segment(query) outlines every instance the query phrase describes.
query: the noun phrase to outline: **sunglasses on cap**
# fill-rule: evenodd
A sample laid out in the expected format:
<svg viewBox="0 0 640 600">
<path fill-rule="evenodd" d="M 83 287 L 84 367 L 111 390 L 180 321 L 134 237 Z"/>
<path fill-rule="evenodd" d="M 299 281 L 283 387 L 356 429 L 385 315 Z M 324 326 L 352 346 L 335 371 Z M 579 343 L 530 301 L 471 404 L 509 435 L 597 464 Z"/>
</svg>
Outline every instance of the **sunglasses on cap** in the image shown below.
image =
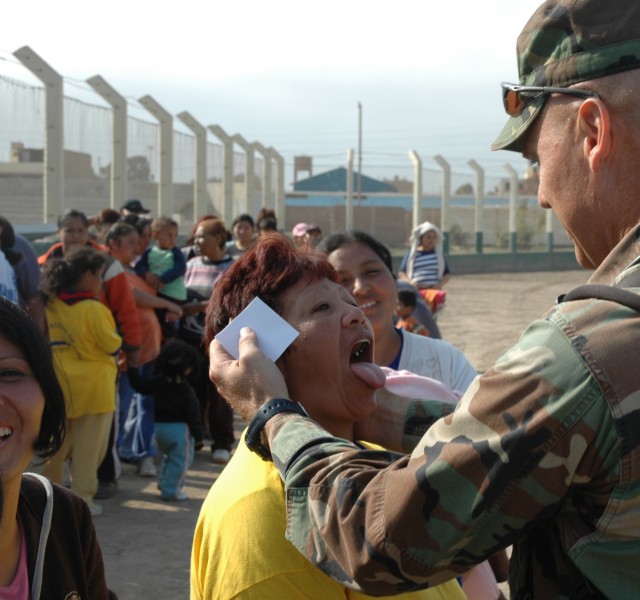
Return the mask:
<svg viewBox="0 0 640 600">
<path fill-rule="evenodd" d="M 515 117 L 521 114 L 526 106 L 533 100 L 543 95 L 547 95 L 556 93 L 561 94 L 584 98 L 601 98 L 596 92 L 573 88 L 554 87 L 542 86 L 529 86 L 502 82 L 501 86 L 503 90 L 503 101 L 505 110 L 509 116 Z"/>
</svg>

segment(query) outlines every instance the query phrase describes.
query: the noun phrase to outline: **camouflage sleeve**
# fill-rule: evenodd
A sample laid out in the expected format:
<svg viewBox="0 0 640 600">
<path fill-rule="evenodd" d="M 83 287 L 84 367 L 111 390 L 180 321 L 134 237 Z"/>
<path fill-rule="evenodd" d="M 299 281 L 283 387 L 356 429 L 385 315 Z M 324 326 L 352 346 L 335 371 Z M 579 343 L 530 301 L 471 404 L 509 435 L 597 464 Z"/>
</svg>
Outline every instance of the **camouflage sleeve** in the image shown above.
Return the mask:
<svg viewBox="0 0 640 600">
<path fill-rule="evenodd" d="M 557 322 L 536 321 L 489 372 L 474 382 L 453 413 L 439 420 L 429 429 L 410 457 L 387 452 L 357 449 L 349 442 L 332 438 L 316 424 L 299 418 L 285 420 L 270 442 L 274 460 L 285 482 L 287 498 L 287 537 L 314 563 L 345 585 L 376 595 L 397 593 L 430 586 L 455 576 L 512 543 L 524 529 L 555 512 L 572 483 L 587 486 L 593 477 L 612 476 L 603 465 L 615 451 L 615 429 L 600 388 L 571 340 Z M 607 495 L 592 501 L 606 503 Z"/>
<path fill-rule="evenodd" d="M 440 418 L 453 412 L 455 405 L 448 401 L 441 401 L 419 400 L 413 399 L 410 403 L 408 407 L 403 430 L 403 448 L 406 453 L 411 453 L 420 442 L 427 430 Z"/>
</svg>

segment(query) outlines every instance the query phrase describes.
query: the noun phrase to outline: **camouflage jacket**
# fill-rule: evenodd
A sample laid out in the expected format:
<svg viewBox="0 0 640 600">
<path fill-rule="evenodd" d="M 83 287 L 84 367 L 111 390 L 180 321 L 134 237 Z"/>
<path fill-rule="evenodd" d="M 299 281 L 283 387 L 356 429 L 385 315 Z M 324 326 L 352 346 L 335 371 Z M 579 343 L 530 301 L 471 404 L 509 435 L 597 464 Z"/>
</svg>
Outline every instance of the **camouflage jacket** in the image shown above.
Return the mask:
<svg viewBox="0 0 640 600">
<path fill-rule="evenodd" d="M 559 304 L 527 328 L 516 345 L 505 353 L 488 372 L 474 381 L 454 412 L 430 426 L 411 456 L 355 449 L 349 442 L 333 438 L 312 421 L 298 417 L 283 419 L 270 443 L 274 461 L 287 485 L 287 537 L 313 562 L 345 584 L 378 596 L 429 586 L 453 576 L 486 559 L 497 550 L 513 544 L 510 581 L 512 599 L 636 598 L 640 587 L 640 342 L 640 314 L 617 303 L 590 299 Z M 640 277 L 640 229 L 627 235 L 591 278 L 591 282 L 627 287 L 628 280 Z M 416 420 L 416 406 L 430 411 L 428 402 L 412 406 L 412 427 Z"/>
</svg>

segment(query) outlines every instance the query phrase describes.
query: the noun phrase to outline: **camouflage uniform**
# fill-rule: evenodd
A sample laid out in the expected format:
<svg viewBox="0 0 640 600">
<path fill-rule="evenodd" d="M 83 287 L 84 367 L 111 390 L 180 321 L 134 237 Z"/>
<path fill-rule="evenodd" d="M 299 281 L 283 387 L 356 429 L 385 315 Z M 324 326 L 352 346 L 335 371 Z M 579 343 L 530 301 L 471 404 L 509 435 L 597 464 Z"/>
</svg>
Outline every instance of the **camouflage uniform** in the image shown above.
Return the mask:
<svg viewBox="0 0 640 600">
<path fill-rule="evenodd" d="M 640 333 L 640 314 L 617 303 L 594 299 L 559 304 L 525 330 L 518 343 L 498 360 L 495 366 L 473 383 L 453 413 L 434 423 L 409 457 L 386 452 L 359 451 L 346 441 L 335 439 L 311 421 L 296 416 L 281 420 L 271 445 L 274 461 L 286 483 L 289 539 L 313 562 L 339 581 L 372 594 L 390 594 L 432 585 L 458 574 L 513 543 L 510 582 L 512 598 L 636 598 L 640 589 L 640 371 L 637 356 Z M 640 281 L 640 227 L 622 241 L 593 276 L 591 282 L 628 287 L 630 276 Z M 425 426 L 430 424 L 429 413 L 437 414 L 437 403 L 414 405 L 407 420 L 415 430 L 420 409 Z"/>
</svg>

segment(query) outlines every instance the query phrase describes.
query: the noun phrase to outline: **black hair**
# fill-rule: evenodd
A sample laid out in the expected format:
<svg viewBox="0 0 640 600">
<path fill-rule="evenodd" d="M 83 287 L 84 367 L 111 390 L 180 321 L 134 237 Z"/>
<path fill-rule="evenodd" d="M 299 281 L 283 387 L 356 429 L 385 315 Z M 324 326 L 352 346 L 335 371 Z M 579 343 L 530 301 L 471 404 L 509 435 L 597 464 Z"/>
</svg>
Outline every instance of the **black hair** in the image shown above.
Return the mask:
<svg viewBox="0 0 640 600">
<path fill-rule="evenodd" d="M 265 207 L 262 207 L 257 214 L 256 221 L 259 222 L 265 219 L 272 219 L 277 222 L 276 214 L 274 209 L 269 208 Z"/>
<path fill-rule="evenodd" d="M 54 369 L 52 355 L 48 341 L 40 329 L 24 310 L 9 300 L 0 296 L 0 336 L 20 350 L 28 364 L 44 396 L 45 401 L 39 434 L 34 444 L 34 450 L 40 458 L 48 458 L 58 451 L 64 439 L 66 411 L 64 396 Z"/>
<path fill-rule="evenodd" d="M 8 220 L 1 216 L 0 217 L 0 247 L 10 265 L 13 267 L 19 262 L 22 257 L 22 253 L 12 249 L 16 242 L 15 233 L 13 226 Z"/>
<path fill-rule="evenodd" d="M 130 213 L 120 218 L 119 221 L 120 222 L 126 223 L 134 227 L 140 235 L 143 232 L 144 228 L 148 226 L 151 227 L 152 219 L 148 217 L 144 217 L 136 214 Z"/>
<path fill-rule="evenodd" d="M 258 221 L 258 229 L 260 232 L 271 231 L 277 231 L 277 222 L 275 218 L 269 217 L 264 217 Z"/>
<path fill-rule="evenodd" d="M 356 242 L 368 246 L 382 261 L 391 273 L 393 274 L 392 256 L 388 248 L 376 239 L 364 232 L 357 230 L 349 230 L 344 232 L 334 233 L 322 239 L 315 248 L 318 251 L 328 255 L 345 245 Z"/>
<path fill-rule="evenodd" d="M 400 302 L 407 307 L 415 308 L 417 304 L 417 296 L 415 292 L 411 290 L 407 289 L 400 289 L 397 293 L 397 297 Z"/>
<path fill-rule="evenodd" d="M 255 225 L 253 218 L 248 214 L 246 212 L 235 217 L 232 223 L 232 229 L 237 224 L 241 222 L 245 222 L 251 225 L 252 229 L 253 227 L 254 229 Z"/>
<path fill-rule="evenodd" d="M 187 375 L 187 370 L 196 371 L 201 357 L 195 347 L 181 340 L 174 340 L 164 344 L 156 361 L 155 368 L 155 373 L 160 374 L 167 379 L 172 381 L 184 379 Z"/>
<path fill-rule="evenodd" d="M 68 208 L 61 213 L 58 218 L 57 222 L 57 226 L 59 230 L 63 229 L 70 219 L 75 218 L 80 218 L 83 222 L 85 227 L 89 228 L 89 221 L 85 213 L 79 210 L 71 208 Z"/>
<path fill-rule="evenodd" d="M 107 262 L 107 257 L 100 252 L 90 247 L 82 247 L 69 253 L 63 257 L 50 260 L 45 263 L 41 274 L 40 289 L 46 296 L 57 295 L 60 291 L 72 289 L 87 271 L 97 273 Z"/>
<path fill-rule="evenodd" d="M 132 233 L 138 233 L 136 228 L 131 224 L 128 223 L 123 220 L 120 220 L 115 223 L 109 228 L 105 237 L 105 243 L 108 248 L 111 241 L 119 241 L 123 237 Z"/>
</svg>

